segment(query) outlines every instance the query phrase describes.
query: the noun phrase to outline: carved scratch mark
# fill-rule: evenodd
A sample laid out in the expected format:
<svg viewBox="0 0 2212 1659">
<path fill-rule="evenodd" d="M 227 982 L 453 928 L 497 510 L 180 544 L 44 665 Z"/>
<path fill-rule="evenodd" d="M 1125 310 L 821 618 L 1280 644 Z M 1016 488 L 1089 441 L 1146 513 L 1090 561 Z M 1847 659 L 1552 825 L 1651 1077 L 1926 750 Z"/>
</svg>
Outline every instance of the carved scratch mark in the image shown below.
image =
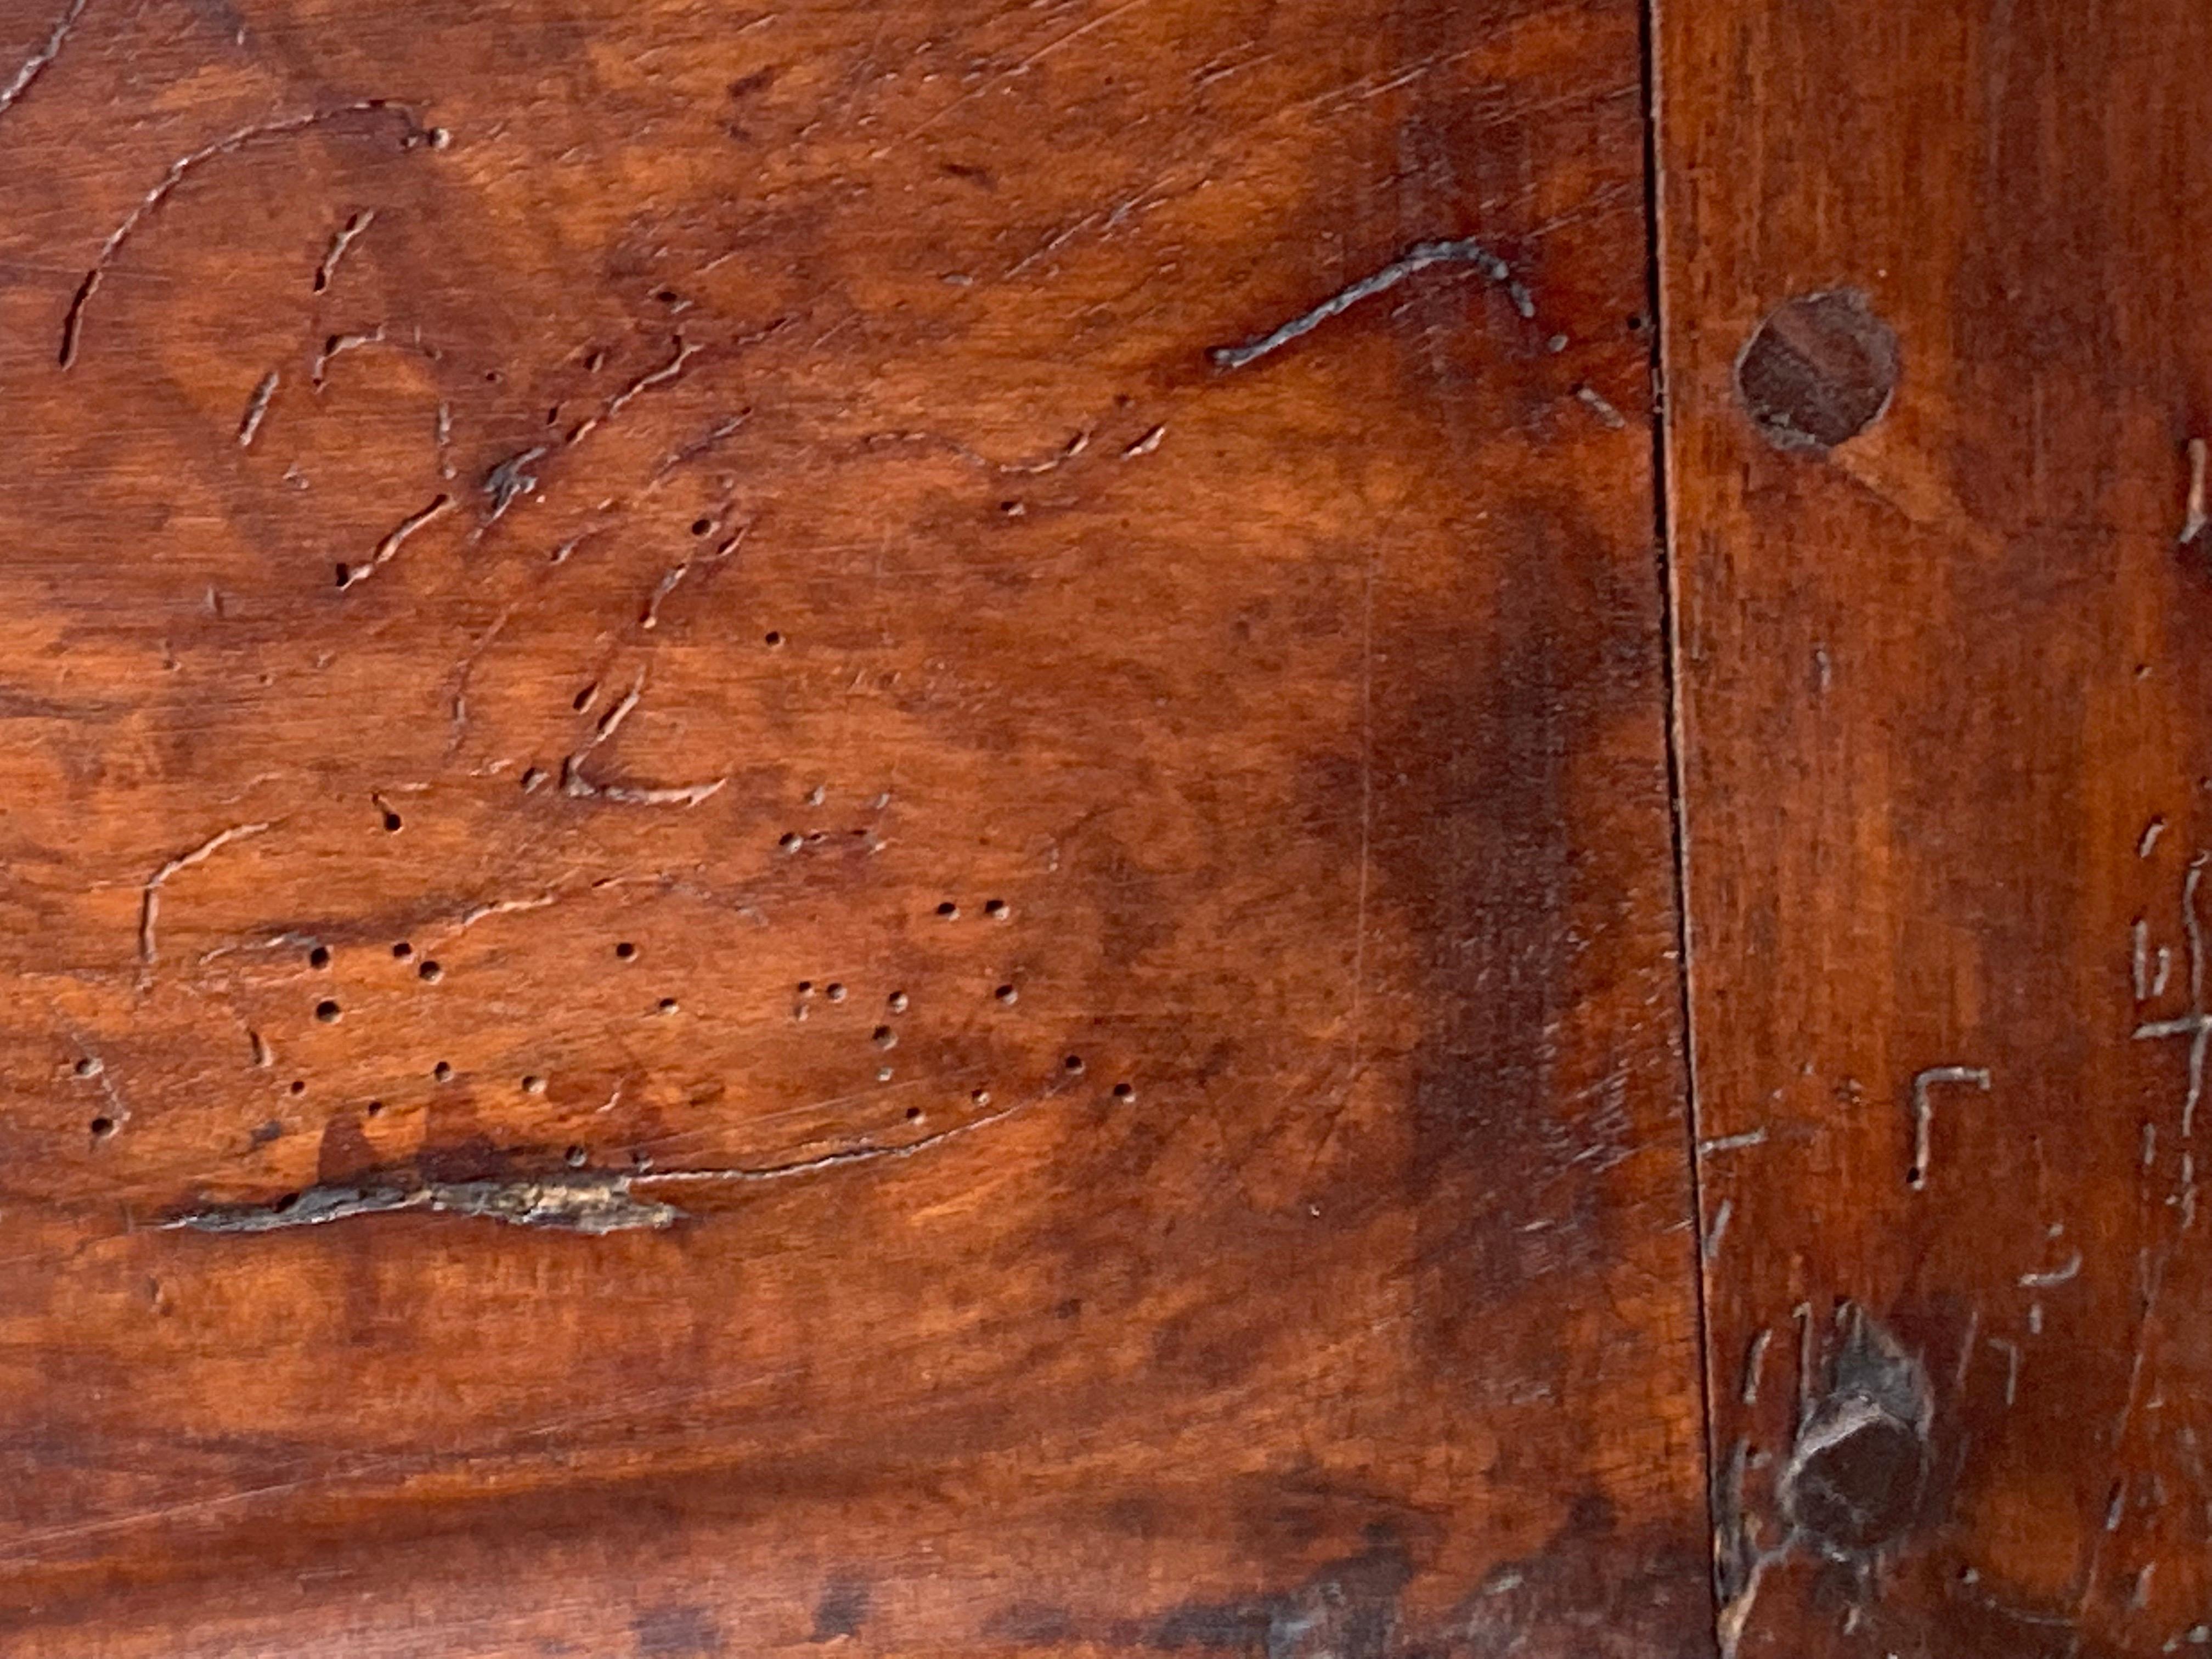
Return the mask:
<svg viewBox="0 0 2212 1659">
<path fill-rule="evenodd" d="M 449 738 L 446 753 L 448 759 L 458 752 L 465 738 L 468 719 L 467 692 L 469 682 L 478 661 L 503 630 L 514 614 L 514 605 L 510 604 L 489 624 L 455 666 L 450 683 L 453 688 L 449 705 Z"/>
<path fill-rule="evenodd" d="M 173 1218 L 164 1227 L 223 1234 L 259 1233 L 316 1225 L 374 1214 L 416 1212 L 495 1220 L 507 1224 L 596 1236 L 638 1229 L 662 1230 L 689 1216 L 674 1206 L 637 1195 L 635 1188 L 649 1184 L 743 1184 L 781 1182 L 855 1164 L 908 1158 L 1000 1121 L 1059 1092 L 1056 1086 L 995 1111 L 906 1143 L 865 1145 L 781 1164 L 635 1174 L 591 1173 L 533 1179 L 352 1186 L 320 1185 L 287 1195 L 272 1204 L 214 1205 Z"/>
<path fill-rule="evenodd" d="M 512 1225 L 599 1236 L 620 1231 L 667 1228 L 684 1216 L 674 1206 L 631 1196 L 632 1177 L 615 1174 L 527 1181 L 484 1181 L 411 1186 L 316 1186 L 289 1195 L 270 1205 L 221 1205 L 191 1212 L 165 1223 L 165 1227 L 222 1234 L 257 1233 L 318 1225 L 368 1215 L 414 1211 L 491 1219 Z"/>
<path fill-rule="evenodd" d="M 716 564 L 730 557 L 741 545 L 750 526 L 745 526 L 724 540 L 711 554 L 697 558 L 681 561 L 665 574 L 650 595 L 640 616 L 640 627 L 647 630 L 657 629 L 663 601 L 699 566 Z"/>
<path fill-rule="evenodd" d="M 355 212 L 336 233 L 313 276 L 313 291 L 321 293 L 328 289 L 339 264 L 355 240 L 368 228 L 376 216 L 374 209 Z"/>
<path fill-rule="evenodd" d="M 697 343 L 685 341 L 679 333 L 674 339 L 674 352 L 668 362 L 638 377 L 610 400 L 599 415 L 586 418 L 568 433 L 564 441 L 574 446 L 601 425 L 610 421 L 633 400 L 648 390 L 679 378 L 689 361 L 703 348 Z M 768 331 L 773 333 L 781 322 Z"/>
<path fill-rule="evenodd" d="M 704 433 L 672 451 L 658 467 L 648 484 L 648 490 L 655 489 L 673 472 L 688 463 L 708 453 L 744 426 L 752 412 L 749 409 L 718 421 Z"/>
<path fill-rule="evenodd" d="M 2192 438 L 2187 443 L 2187 456 L 2190 471 L 2185 505 L 2184 523 L 2178 538 L 2179 545 L 2188 545 L 2195 541 L 2207 526 L 2207 476 L 2208 452 L 2206 441 L 2201 438 Z"/>
<path fill-rule="evenodd" d="M 645 679 L 642 672 L 631 689 L 602 716 L 586 741 L 562 761 L 561 784 L 564 794 L 578 799 L 597 799 L 629 805 L 694 807 L 714 796 L 728 783 L 726 776 L 702 783 L 669 787 L 649 787 L 598 782 L 584 775 L 583 764 L 592 752 L 612 738 L 641 699 Z"/>
<path fill-rule="evenodd" d="M 1933 1105 L 1930 1092 L 1936 1085 L 1972 1085 L 1986 1092 L 1991 1088 L 1991 1073 L 1986 1069 L 1953 1065 L 1926 1068 L 1913 1077 L 1911 1091 L 1914 1127 L 1914 1149 L 1912 1161 L 1907 1170 L 1907 1184 L 1917 1191 L 1925 1189 L 1931 1167 Z"/>
<path fill-rule="evenodd" d="M 149 984 L 157 957 L 155 933 L 162 888 L 168 879 L 180 872 L 205 861 L 223 847 L 267 830 L 271 825 L 259 822 L 234 825 L 219 831 L 193 848 L 165 861 L 143 884 L 139 933 L 140 988 Z"/>
<path fill-rule="evenodd" d="M 1733 1208 L 1732 1200 L 1723 1198 L 1715 1212 L 1711 1226 L 1704 1241 L 1701 1252 L 1702 1259 L 1709 1264 L 1717 1259 L 1721 1245 L 1732 1218 Z"/>
<path fill-rule="evenodd" d="M 2039 1288 L 2054 1286 L 2068 1283 L 2078 1276 L 2083 1265 L 2082 1254 L 2075 1249 L 2064 1265 L 2054 1270 L 2022 1273 L 2017 1281 L 2022 1287 Z"/>
<path fill-rule="evenodd" d="M 160 208 L 192 172 L 201 166 L 263 140 L 292 137 L 350 116 L 392 114 L 402 123 L 402 146 L 409 148 L 428 138 L 410 110 L 388 100 L 362 100 L 275 122 L 256 124 L 236 131 L 178 159 L 106 239 L 71 299 L 64 320 L 58 360 L 61 368 L 70 368 L 78 356 L 85 311 L 117 256 L 149 214 Z"/>
<path fill-rule="evenodd" d="M 264 374 L 250 398 L 237 429 L 236 441 L 240 447 L 250 447 L 260 427 L 279 383 L 279 371 L 272 368 Z"/>
<path fill-rule="evenodd" d="M 404 519 L 378 543 L 368 562 L 341 568 L 339 587 L 346 589 L 365 580 L 392 560 L 409 538 L 452 509 L 455 503 L 451 496 L 441 492 L 423 507 Z"/>
<path fill-rule="evenodd" d="M 1514 279 L 1505 261 L 1474 238 L 1421 242 L 1377 271 L 1354 283 L 1267 333 L 1242 344 L 1213 348 L 1206 355 L 1218 367 L 1228 371 L 1241 368 L 1293 342 L 1368 298 L 1386 291 L 1431 266 L 1451 263 L 1471 264 L 1491 282 L 1507 288 L 1521 316 L 1533 315 L 1533 301 Z"/>
<path fill-rule="evenodd" d="M 1699 1141 L 1697 1150 L 1700 1157 L 1761 1146 L 1767 1140 L 1767 1131 L 1764 1127 L 1746 1132 Z"/>
<path fill-rule="evenodd" d="M 0 86 L 0 114 L 4 114 L 58 57 L 68 36 L 85 9 L 88 0 L 71 0 L 50 32 L 46 40 L 25 60 L 4 86 Z"/>
<path fill-rule="evenodd" d="M 783 1164 L 753 1167 L 642 1173 L 634 1178 L 638 1183 L 750 1184 L 780 1182 L 850 1164 L 909 1158 L 1012 1117 L 1058 1094 L 1061 1085 L 1054 1085 L 1027 1097 L 965 1121 L 907 1141 L 891 1144 L 871 1143 Z"/>
<path fill-rule="evenodd" d="M 1605 426 L 1613 430 L 1624 430 L 1630 422 L 1619 409 L 1594 388 L 1587 385 L 1578 385 L 1574 389 L 1575 397 L 1592 411 Z"/>
<path fill-rule="evenodd" d="M 2212 1045 L 2212 1014 L 2208 1014 L 2204 1001 L 2206 959 L 2204 931 L 2197 896 L 2208 855 L 2201 853 L 2191 863 L 2184 878 L 2181 902 L 2187 945 L 2190 1002 L 2186 1012 L 2176 1018 L 2140 1024 L 2133 1035 L 2137 1041 L 2187 1036 L 2191 1040 L 2188 1060 L 2188 1080 L 2181 1118 L 2180 1134 L 2185 1142 L 2192 1136 L 2194 1117 L 2203 1094 L 2207 1048 Z"/>
<path fill-rule="evenodd" d="M 1746 1406 L 1755 1406 L 1758 1401 L 1765 1356 L 1773 1334 L 1771 1328 L 1764 1327 L 1751 1339 L 1744 1359 L 1740 1391 L 1741 1402 Z"/>
<path fill-rule="evenodd" d="M 1992 1337 L 1986 1340 L 1988 1346 L 2003 1353 L 2007 1359 L 2007 1373 L 2004 1393 L 2005 1403 L 2009 1407 L 2016 1402 L 2022 1359 L 2021 1351 L 2018 1344 L 2008 1339 Z"/>
<path fill-rule="evenodd" d="M 1148 0 L 1124 0 L 1122 3 L 1052 40 L 1006 70 L 963 93 L 906 132 L 897 143 L 905 145 L 994 88 L 1024 74 L 1044 59 Z M 877 159 L 891 152 L 892 145 L 873 152 Z"/>
</svg>

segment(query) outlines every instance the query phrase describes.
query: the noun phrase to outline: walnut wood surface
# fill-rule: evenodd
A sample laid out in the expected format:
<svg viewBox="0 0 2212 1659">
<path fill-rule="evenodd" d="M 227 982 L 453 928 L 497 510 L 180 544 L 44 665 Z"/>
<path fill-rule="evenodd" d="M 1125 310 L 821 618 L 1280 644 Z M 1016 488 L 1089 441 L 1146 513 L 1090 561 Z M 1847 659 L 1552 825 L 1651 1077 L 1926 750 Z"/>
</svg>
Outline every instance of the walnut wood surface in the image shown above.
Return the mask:
<svg viewBox="0 0 2212 1659">
<path fill-rule="evenodd" d="M 1631 0 L 1403 0 L 1356 15 L 1316 0 L 321 4 L 313 0 L 0 0 L 0 380 L 12 479 L 0 496 L 0 1644 L 10 1656 L 750 1654 L 836 1644 L 887 1653 L 1694 1654 L 1712 1637 L 1650 386 L 1641 18 Z M 2118 1145 L 2013 1050 L 1995 1100 L 2045 1100 L 2051 1150 L 2110 1177 L 2056 1255 L 2139 1212 Z M 2173 772 L 2163 862 L 2100 863 L 2166 934 L 2191 835 Z M 2116 1246 L 2048 1307 L 2061 1322 L 2129 1271 Z M 2118 1046 L 2107 1063 L 2172 1094 L 2172 1045 Z M 2140 486 L 2143 569 L 2159 562 L 2164 481 Z M 2189 598 L 2171 570 L 2131 591 L 2150 619 Z M 2059 1008 L 2021 1003 L 2014 1041 L 2068 1029 Z M 2141 707 L 2180 720 L 2186 684 L 2154 677 Z"/>
<path fill-rule="evenodd" d="M 2212 12 L 2173 0 L 1850 7 L 1779 0 L 1660 8 L 1669 491 L 1679 620 L 1720 1646 L 1747 1659 L 1830 1654 L 2060 1656 L 2194 1652 L 2212 1638 L 2206 1437 L 2212 1436 L 2212 1266 L 2200 1204 L 2207 956 L 2212 548 L 2182 544 L 2189 441 L 2212 422 L 2205 355 Z M 1886 413 L 1865 395 L 1893 371 Z"/>
</svg>

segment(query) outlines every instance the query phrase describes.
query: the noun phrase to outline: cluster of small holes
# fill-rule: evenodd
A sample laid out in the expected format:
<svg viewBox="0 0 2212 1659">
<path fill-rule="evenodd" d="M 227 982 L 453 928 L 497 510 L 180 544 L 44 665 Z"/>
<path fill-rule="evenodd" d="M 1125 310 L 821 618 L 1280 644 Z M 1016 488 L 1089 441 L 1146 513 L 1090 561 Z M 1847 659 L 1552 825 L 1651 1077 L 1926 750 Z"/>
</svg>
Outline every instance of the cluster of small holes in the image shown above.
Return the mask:
<svg viewBox="0 0 2212 1659">
<path fill-rule="evenodd" d="M 788 853 L 828 838 L 821 830 L 805 836 L 794 830 L 781 836 L 779 844 Z M 980 906 L 985 918 L 1002 921 L 1011 919 L 1011 908 L 1004 898 L 992 897 Z M 342 1018 L 341 1006 L 334 998 L 319 1000 L 313 1012 L 318 1021 L 330 1024 Z M 871 1042 L 884 1051 L 897 1046 L 898 1034 L 886 1023 L 872 1030 Z M 416 963 L 416 975 L 427 984 L 443 979 L 443 966 L 433 958 Z M 308 965 L 321 971 L 332 966 L 332 951 L 319 943 L 307 951 Z M 892 1016 L 906 1012 L 912 1004 L 906 991 L 895 989 L 885 996 L 884 1006 Z M 541 1097 L 549 1091 L 546 1077 L 529 1073 L 519 1079 L 522 1091 Z M 832 1003 L 843 1003 L 850 994 L 843 981 L 830 981 L 820 986 L 820 994 Z M 90 1121 L 94 1137 L 106 1139 L 120 1127 L 112 1116 L 102 1115 Z M 1018 1000 L 1018 989 L 1012 981 L 998 984 L 991 994 L 1000 1005 L 1011 1006 Z M 430 1077 L 441 1085 L 453 1081 L 457 1073 L 449 1062 L 441 1059 L 430 1066 Z M 618 961 L 632 962 L 641 955 L 635 941 L 619 939 L 611 947 Z M 959 920 L 963 911 L 957 900 L 948 898 L 936 904 L 935 915 L 946 921 Z M 391 957 L 403 963 L 415 959 L 415 947 L 406 939 L 391 945 Z M 817 994 L 814 982 L 802 980 L 795 988 L 800 1000 L 796 1017 L 805 1018 L 805 1000 Z M 570 1146 L 563 1154 L 571 1168 L 584 1168 L 589 1155 L 581 1146 Z M 1065 1055 L 1061 1067 L 1071 1078 L 1084 1074 L 1086 1064 L 1079 1054 Z M 1109 1093 L 1116 1102 L 1131 1102 L 1136 1094 L 1133 1084 L 1124 1081 L 1115 1083 Z M 101 1066 L 96 1058 L 77 1060 L 75 1072 L 81 1079 L 98 1075 Z M 988 1108 L 993 1098 L 989 1090 L 979 1087 L 970 1091 L 969 1100 L 978 1109 Z M 680 1012 L 678 999 L 664 995 L 654 1005 L 659 1014 L 670 1015 Z M 904 1108 L 905 1121 L 918 1125 L 927 1121 L 927 1111 L 919 1105 Z M 370 1099 L 362 1108 L 365 1116 L 378 1117 L 386 1110 L 382 1099 Z M 594 684 L 576 696 L 576 707 L 582 709 L 597 695 Z M 808 805 L 820 805 L 826 792 L 817 784 L 805 799 Z M 306 1093 L 307 1081 L 295 1079 L 287 1085 L 294 1097 Z M 713 521 L 702 519 L 694 526 L 694 534 L 711 533 Z M 894 1073 L 887 1064 L 876 1072 L 879 1081 L 889 1082 Z M 771 631 L 767 642 L 780 645 L 782 635 Z M 862 837 L 871 832 L 857 829 L 853 835 Z"/>
</svg>

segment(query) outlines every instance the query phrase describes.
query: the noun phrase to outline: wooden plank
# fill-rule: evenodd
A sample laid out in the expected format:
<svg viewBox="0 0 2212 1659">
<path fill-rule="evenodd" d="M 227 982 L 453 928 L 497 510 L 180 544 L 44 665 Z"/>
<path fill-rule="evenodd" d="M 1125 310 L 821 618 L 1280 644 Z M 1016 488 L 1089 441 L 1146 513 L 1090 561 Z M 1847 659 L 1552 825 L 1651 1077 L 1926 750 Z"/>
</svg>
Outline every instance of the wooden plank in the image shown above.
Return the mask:
<svg viewBox="0 0 2212 1659">
<path fill-rule="evenodd" d="M 1723 1649 L 1741 1655 L 2191 1652 L 2207 1638 L 2209 1296 L 2194 1065 L 2202 1059 L 2212 667 L 2201 647 L 2212 594 L 2204 544 L 2181 545 L 2189 441 L 2212 421 L 2202 301 L 2212 276 L 2203 135 L 2212 127 L 2212 13 L 2172 0 L 1886 8 L 1739 0 L 1662 8 L 1660 40 L 1671 507 L 1681 634 L 1696 1070 Z"/>
<path fill-rule="evenodd" d="M 9 1655 L 761 1653 L 850 1639 L 887 1652 L 1692 1651 L 1709 1625 L 1646 367 L 1639 20 L 1627 0 L 1399 0 L 1359 20 L 1317 0 L 360 5 L 300 0 L 1 0 L 0 391 L 7 400 L 0 1043 L 0 1627 Z"/>
</svg>

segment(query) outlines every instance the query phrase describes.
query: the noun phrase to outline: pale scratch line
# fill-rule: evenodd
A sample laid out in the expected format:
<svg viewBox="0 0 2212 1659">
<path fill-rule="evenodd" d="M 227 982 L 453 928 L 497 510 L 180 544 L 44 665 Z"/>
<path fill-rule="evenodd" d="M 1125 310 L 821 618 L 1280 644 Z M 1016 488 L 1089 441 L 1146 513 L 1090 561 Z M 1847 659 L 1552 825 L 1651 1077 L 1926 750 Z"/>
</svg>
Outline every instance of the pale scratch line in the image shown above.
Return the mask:
<svg viewBox="0 0 2212 1659">
<path fill-rule="evenodd" d="M 468 719 L 467 692 L 469 681 L 478 661 L 501 633 L 513 615 L 515 606 L 509 603 L 485 629 L 459 662 L 451 678 L 453 690 L 449 708 L 449 737 L 446 757 L 449 759 L 457 753 L 465 738 Z"/>
<path fill-rule="evenodd" d="M 1758 1401 L 1765 1357 L 1773 1334 L 1771 1328 L 1762 1327 L 1751 1340 L 1746 1353 L 1740 1391 L 1741 1402 L 1746 1406 L 1755 1406 Z"/>
<path fill-rule="evenodd" d="M 68 35 L 85 9 L 88 0 L 72 0 L 48 34 L 47 40 L 26 59 L 5 86 L 0 86 L 0 114 L 10 108 L 58 55 Z"/>
<path fill-rule="evenodd" d="M 2206 479 L 2208 455 L 2206 441 L 2201 438 L 2192 438 L 2188 441 L 2187 451 L 2190 475 L 2185 505 L 2185 521 L 2178 539 L 2180 544 L 2186 545 L 2196 540 L 2208 524 Z"/>
<path fill-rule="evenodd" d="M 1723 1199 L 1716 1212 L 1711 1228 L 1704 1243 L 1702 1254 L 1705 1262 L 1711 1263 L 1716 1259 L 1732 1217 L 1732 1200 Z"/>
<path fill-rule="evenodd" d="M 1411 276 L 1434 265 L 1449 263 L 1472 264 L 1492 283 L 1506 286 L 1513 295 L 1516 309 L 1525 317 L 1533 313 L 1533 304 L 1514 279 L 1505 261 L 1474 238 L 1420 242 L 1379 270 L 1348 286 L 1269 332 L 1242 344 L 1213 348 L 1206 355 L 1219 368 L 1231 371 L 1249 365 L 1300 337 L 1364 300 L 1389 289 Z"/>
<path fill-rule="evenodd" d="M 338 264 L 355 240 L 368 229 L 375 218 L 375 210 L 371 209 L 355 212 L 335 234 L 313 278 L 313 291 L 321 293 L 328 289 Z"/>
<path fill-rule="evenodd" d="M 627 404 L 648 390 L 677 379 L 692 357 L 703 349 L 699 343 L 685 341 L 678 335 L 675 339 L 675 352 L 668 362 L 641 376 L 612 398 L 599 418 L 602 422 L 611 420 Z"/>
<path fill-rule="evenodd" d="M 423 507 L 403 520 L 380 541 L 368 562 L 347 568 L 339 583 L 341 588 L 348 588 L 366 579 L 392 559 L 409 538 L 454 507 L 454 498 L 442 492 Z"/>
<path fill-rule="evenodd" d="M 1006 1107 L 908 1142 L 892 1145 L 868 1144 L 780 1164 L 740 1168 L 641 1172 L 631 1178 L 632 1183 L 755 1184 L 780 1182 L 851 1164 L 908 1158 L 1010 1118 L 1060 1093 L 1058 1084 Z"/>
<path fill-rule="evenodd" d="M 1700 1141 L 1697 1148 L 1699 1157 L 1764 1145 L 1768 1137 L 1767 1131 L 1764 1127 L 1753 1130 Z"/>
<path fill-rule="evenodd" d="M 2033 1288 L 2054 1286 L 2069 1282 L 2078 1276 L 2083 1265 L 2082 1254 L 2077 1250 L 2072 1253 L 2068 1261 L 2058 1269 L 2024 1273 L 2019 1277 L 2018 1282 L 2021 1286 Z"/>
<path fill-rule="evenodd" d="M 2205 936 L 2197 897 L 2208 855 L 2201 853 L 2191 862 L 2184 879 L 2182 899 L 2183 920 L 2188 945 L 2190 1000 L 2188 1012 L 2177 1018 L 2140 1024 L 2133 1034 L 2136 1041 L 2183 1036 L 2191 1037 L 2187 1086 L 2180 1126 L 2181 1138 L 2186 1142 L 2192 1135 L 2194 1117 L 2203 1097 L 2208 1047 L 2212 1047 L 2212 1015 L 2208 1015 L 2204 1003 Z"/>
<path fill-rule="evenodd" d="M 1629 422 L 1619 409 L 1594 388 L 1585 384 L 1575 386 L 1574 396 L 1594 412 L 1601 422 L 1610 429 L 1621 430 L 1628 427 Z"/>
<path fill-rule="evenodd" d="M 1053 40 L 1006 71 L 992 76 L 982 84 L 963 93 L 907 132 L 900 143 L 909 143 L 993 88 L 1019 76 L 1044 58 L 1148 0 L 1125 0 L 1123 3 Z M 889 154 L 889 148 L 876 154 Z"/>
<path fill-rule="evenodd" d="M 2007 1372 L 2004 1393 L 2005 1403 L 2009 1407 L 2016 1402 L 2022 1359 L 2021 1351 L 2018 1344 L 2007 1339 L 1993 1337 L 1987 1339 L 1987 1345 L 2004 1353 L 2007 1360 Z"/>
<path fill-rule="evenodd" d="M 214 835 L 191 850 L 167 860 L 149 877 L 142 887 L 142 905 L 139 932 L 140 981 L 142 987 L 149 981 L 157 957 L 155 933 L 161 889 L 168 878 L 184 870 L 205 861 L 224 846 L 269 830 L 269 823 L 259 822 L 231 826 Z"/>
<path fill-rule="evenodd" d="M 1908 1185 L 1917 1191 L 1926 1188 L 1931 1164 L 1933 1105 L 1929 1092 L 1936 1085 L 1972 1085 L 1986 1093 L 1992 1086 L 1991 1074 L 1987 1069 L 1954 1065 L 1927 1068 L 1915 1075 L 1911 1085 L 1915 1139 L 1913 1161 L 1907 1172 Z"/>
<path fill-rule="evenodd" d="M 582 744 L 562 760 L 561 782 L 563 793 L 574 799 L 599 799 L 629 805 L 694 807 L 718 793 L 729 782 L 726 775 L 707 782 L 671 787 L 647 787 L 595 782 L 584 775 L 583 763 L 592 752 L 613 737 L 641 699 L 646 678 L 642 671 L 629 692 L 604 714 Z"/>
<path fill-rule="evenodd" d="M 178 159 L 106 239 L 72 298 L 64 317 L 58 362 L 64 369 L 72 366 L 78 354 L 84 312 L 99 289 L 112 260 L 146 217 L 165 202 L 196 167 L 264 138 L 292 136 L 349 115 L 390 112 L 402 118 L 410 145 L 422 137 L 419 125 L 405 106 L 380 99 L 358 101 L 271 123 L 257 124 L 236 131 Z"/>
<path fill-rule="evenodd" d="M 250 398 L 236 432 L 236 441 L 240 447 L 250 447 L 261 425 L 280 380 L 279 370 L 272 368 L 264 374 Z"/>
<path fill-rule="evenodd" d="M 1980 1310 L 1977 1307 L 1971 1310 L 1965 1336 L 1960 1349 L 1954 1376 L 1954 1392 L 1963 1389 L 1971 1368 L 1981 1319 Z"/>
</svg>

